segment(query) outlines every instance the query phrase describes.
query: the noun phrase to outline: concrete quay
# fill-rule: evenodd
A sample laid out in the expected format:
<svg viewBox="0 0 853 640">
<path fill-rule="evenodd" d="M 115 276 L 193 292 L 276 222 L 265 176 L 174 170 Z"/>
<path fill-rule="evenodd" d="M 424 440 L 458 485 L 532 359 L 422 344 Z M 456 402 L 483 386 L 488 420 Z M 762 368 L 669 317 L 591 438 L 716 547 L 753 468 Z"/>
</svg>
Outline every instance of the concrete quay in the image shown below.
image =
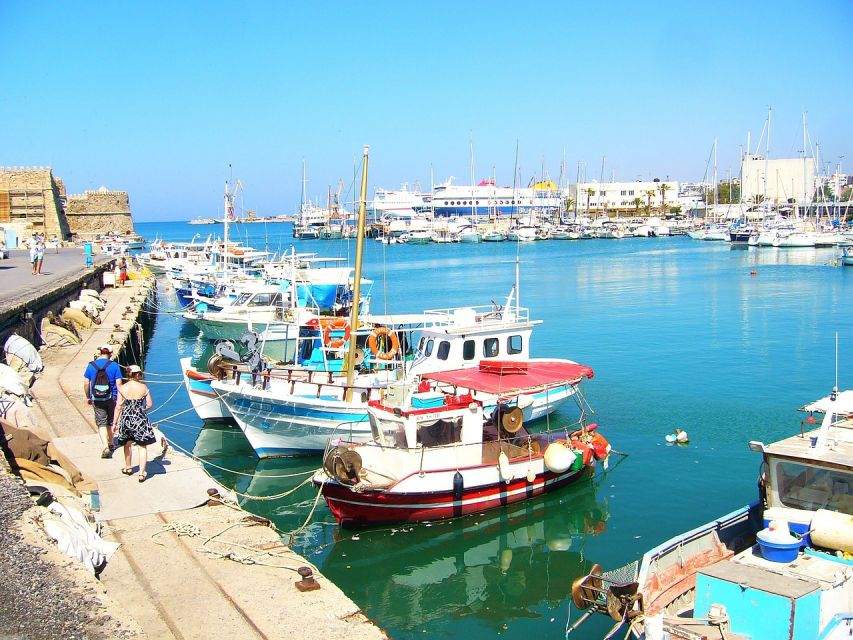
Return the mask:
<svg viewBox="0 0 853 640">
<path fill-rule="evenodd" d="M 129 280 L 127 287 L 103 290 L 107 305 L 100 324 L 87 332 L 81 345 L 43 350 L 45 370 L 33 387 L 35 412 L 56 447 L 69 457 L 87 480 L 97 483 L 100 506 L 94 517 L 104 525 L 103 538 L 122 544 L 102 572 L 99 581 L 84 571 L 75 573 L 82 592 L 97 592 L 103 607 L 102 616 L 122 621 L 114 635 L 121 638 L 182 639 L 322 637 L 326 640 L 388 637 L 359 611 L 358 607 L 333 584 L 313 570 L 320 589 L 302 592 L 295 585 L 303 578 L 296 570 L 311 564 L 288 548 L 267 522 L 239 509 L 228 497 L 229 492 L 209 477 L 198 462 L 172 450 L 160 457 L 157 445 L 150 446 L 147 481 L 120 474 L 123 461 L 120 451 L 110 459 L 103 459 L 91 409 L 82 394 L 83 371 L 100 345 L 110 342 L 123 346 L 132 337 L 142 305 L 154 285 L 150 278 Z M 31 533 L 28 538 L 56 554 L 51 540 Z M 216 488 L 222 499 L 211 500 L 207 490 Z M 139 472 L 134 451 L 134 472 Z"/>
</svg>

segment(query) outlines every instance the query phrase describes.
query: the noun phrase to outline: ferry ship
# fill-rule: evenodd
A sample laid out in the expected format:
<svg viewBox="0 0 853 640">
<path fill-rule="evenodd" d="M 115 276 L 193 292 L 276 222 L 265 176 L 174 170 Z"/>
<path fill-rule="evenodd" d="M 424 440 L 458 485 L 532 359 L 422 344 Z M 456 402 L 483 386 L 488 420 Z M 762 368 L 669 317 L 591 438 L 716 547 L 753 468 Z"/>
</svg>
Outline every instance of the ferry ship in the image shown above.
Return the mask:
<svg viewBox="0 0 853 640">
<path fill-rule="evenodd" d="M 559 211 L 563 200 L 561 191 L 554 182 L 547 180 L 542 181 L 525 188 L 498 187 L 494 179 L 488 178 L 475 185 L 467 186 L 452 184 L 453 176 L 444 183 L 435 187 L 430 203 L 413 207 L 416 213 L 438 217 L 465 216 L 480 218 L 493 218 L 506 215 L 552 214 Z"/>
</svg>

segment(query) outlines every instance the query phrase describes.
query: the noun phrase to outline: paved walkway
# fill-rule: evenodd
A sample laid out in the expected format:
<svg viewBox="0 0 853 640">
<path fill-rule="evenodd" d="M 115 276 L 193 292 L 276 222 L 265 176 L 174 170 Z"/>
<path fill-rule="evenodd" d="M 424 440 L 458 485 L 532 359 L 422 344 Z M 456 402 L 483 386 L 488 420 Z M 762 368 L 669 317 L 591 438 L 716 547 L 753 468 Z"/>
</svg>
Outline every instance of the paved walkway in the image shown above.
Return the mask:
<svg viewBox="0 0 853 640">
<path fill-rule="evenodd" d="M 33 275 L 28 250 L 11 250 L 9 258 L 0 260 L 0 311 L 23 301 L 34 299 L 49 291 L 60 287 L 67 281 L 75 280 L 90 271 L 86 265 L 82 247 L 59 248 L 59 253 L 55 254 L 52 249 L 46 252 L 41 276 Z M 111 256 L 95 255 L 93 265 L 98 266 L 115 259 Z"/>
<path fill-rule="evenodd" d="M 55 444 L 78 465 L 85 476 L 98 484 L 102 506 L 99 517 L 111 532 L 106 537 L 122 544 L 100 577 L 107 595 L 139 624 L 149 639 L 285 638 L 321 637 L 327 640 L 379 639 L 386 638 L 335 585 L 317 575 L 322 589 L 302 593 L 293 584 L 301 579 L 295 570 L 310 563 L 284 546 L 278 534 L 241 510 L 227 506 L 207 506 L 207 488 L 215 487 L 226 494 L 193 459 L 172 452 L 149 465 L 153 474 L 144 484 L 119 472 L 124 463 L 118 453 L 111 459 L 100 459 L 101 446 L 94 428 L 92 411 L 81 394 L 82 373 L 98 346 L 108 341 L 109 335 L 128 331 L 135 321 L 121 319 L 122 308 L 143 297 L 142 281 L 131 281 L 128 287 L 104 291 L 109 304 L 102 324 L 89 333 L 80 346 L 49 350 L 42 355 L 47 369 L 34 388 L 43 425 L 55 435 Z"/>
</svg>

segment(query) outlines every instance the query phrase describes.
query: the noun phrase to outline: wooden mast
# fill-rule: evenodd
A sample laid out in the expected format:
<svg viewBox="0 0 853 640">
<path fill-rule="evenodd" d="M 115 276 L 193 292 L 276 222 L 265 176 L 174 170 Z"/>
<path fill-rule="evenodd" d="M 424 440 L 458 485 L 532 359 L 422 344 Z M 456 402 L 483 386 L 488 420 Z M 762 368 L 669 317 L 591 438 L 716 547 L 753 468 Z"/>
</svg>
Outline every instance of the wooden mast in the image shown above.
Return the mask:
<svg viewBox="0 0 853 640">
<path fill-rule="evenodd" d="M 346 378 L 345 401 L 352 402 L 352 386 L 354 379 L 356 340 L 360 302 L 360 291 L 365 224 L 368 171 L 369 146 L 365 144 L 363 156 L 363 168 L 360 195 L 357 231 L 356 257 L 353 290 L 353 300 L 349 323 L 351 334 L 349 345 L 345 361 Z"/>
</svg>

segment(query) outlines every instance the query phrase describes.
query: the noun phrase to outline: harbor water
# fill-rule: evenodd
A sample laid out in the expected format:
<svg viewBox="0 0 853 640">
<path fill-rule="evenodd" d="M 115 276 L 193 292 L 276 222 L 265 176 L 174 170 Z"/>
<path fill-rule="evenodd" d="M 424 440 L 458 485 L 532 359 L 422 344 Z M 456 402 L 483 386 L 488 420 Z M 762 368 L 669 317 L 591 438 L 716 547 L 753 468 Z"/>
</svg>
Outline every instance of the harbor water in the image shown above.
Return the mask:
<svg viewBox="0 0 853 640">
<path fill-rule="evenodd" d="M 160 311 L 144 360 L 155 401 L 154 418 L 171 441 L 207 461 L 211 475 L 244 495 L 273 496 L 295 489 L 289 496 L 270 500 L 241 500 L 245 508 L 273 520 L 289 544 L 313 562 L 393 638 L 527 638 L 563 638 L 567 624 L 581 615 L 569 607 L 571 582 L 597 562 L 608 570 L 639 559 L 647 548 L 756 499 L 760 457 L 746 447 L 749 440 L 771 441 L 799 431 L 803 416 L 795 409 L 830 392 L 835 381 L 835 341 L 838 334 L 838 382 L 841 389 L 853 387 L 853 269 L 836 267 L 837 249 L 734 248 L 730 244 L 674 238 L 407 246 L 365 241 L 365 277 L 372 279 L 371 308 L 377 312 L 416 312 L 423 309 L 504 302 L 515 280 L 516 258 L 520 259 L 520 303 L 545 322 L 533 331 L 532 356 L 568 358 L 593 367 L 596 376 L 584 388 L 602 432 L 622 455 L 611 455 L 608 469 L 540 499 L 448 522 L 356 531 L 341 530 L 311 484 L 298 487 L 320 463 L 319 458 L 257 460 L 238 428 L 221 425 L 203 426 L 192 411 L 184 390 L 177 387 L 180 357 L 191 356 L 202 366 L 212 351 L 194 327 L 176 315 L 173 295 L 161 284 Z M 355 240 L 293 241 L 289 224 L 245 224 L 232 227 L 232 238 L 271 251 L 315 252 L 322 256 L 354 258 Z M 141 223 L 136 230 L 147 239 L 188 240 L 200 229 L 183 223 Z M 610 626 L 608 619 L 590 619 L 571 637 L 600 638 Z M 676 427 L 689 433 L 687 446 L 665 442 Z"/>
</svg>

